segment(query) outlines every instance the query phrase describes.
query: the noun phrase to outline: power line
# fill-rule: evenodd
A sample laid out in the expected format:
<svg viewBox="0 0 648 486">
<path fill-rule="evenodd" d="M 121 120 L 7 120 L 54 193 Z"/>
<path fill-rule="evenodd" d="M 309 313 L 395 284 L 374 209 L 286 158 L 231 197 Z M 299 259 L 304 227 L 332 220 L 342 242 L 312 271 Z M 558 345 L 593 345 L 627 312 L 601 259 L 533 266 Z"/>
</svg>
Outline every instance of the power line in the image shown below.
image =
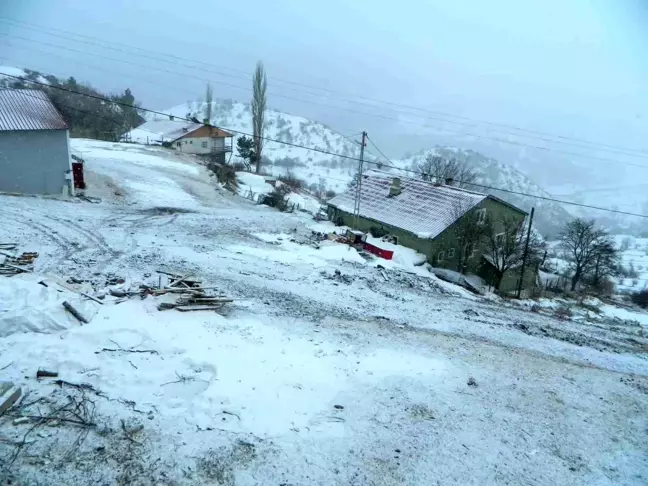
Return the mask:
<svg viewBox="0 0 648 486">
<path fill-rule="evenodd" d="M 648 218 L 648 215 L 641 214 L 623 211 L 557 199 L 549 197 L 515 191 L 473 182 L 457 180 L 456 182 L 501 192 L 569 205 L 619 214 L 644 218 Z M 0 73 L 2 75 L 48 88 L 52 88 L 87 97 L 159 115 L 169 117 L 168 114 L 155 110 L 144 108 L 94 95 L 80 92 L 59 86 L 50 85 L 36 81 L 26 80 L 22 77 L 4 73 Z M 345 155 L 325 150 L 284 141 L 268 137 L 261 137 L 263 140 L 316 152 L 349 160 L 360 161 L 360 158 Z M 204 124 L 207 126 L 230 132 L 252 137 L 252 134 L 238 130 L 231 129 L 211 124 Z M 410 169 L 399 168 L 396 170 L 421 175 L 425 175 L 421 172 Z M 179 120 L 189 121 L 193 122 L 193 120 L 183 117 L 173 117 Z M 364 163 L 375 165 L 379 165 L 381 163 L 364 160 Z"/>
<path fill-rule="evenodd" d="M 471 132 L 450 129 L 445 127 L 433 126 L 427 126 L 441 131 L 509 144 L 544 151 L 557 153 L 585 159 L 596 160 L 648 169 L 648 165 L 637 164 L 614 159 L 549 148 L 500 138 L 492 137 Z M 60 46 L 21 37 L 13 36 L 16 38 L 78 53 L 124 63 L 138 67 L 152 69 L 187 78 L 191 78 L 199 80 L 203 82 L 210 80 L 206 80 L 201 77 L 179 73 L 165 69 L 151 66 L 144 66 L 127 60 L 98 55 L 64 46 Z M 270 93 L 274 96 L 304 103 L 312 104 L 372 117 L 393 121 L 402 122 L 419 125 L 419 123 L 408 120 L 403 120 L 374 113 L 363 112 L 343 107 L 330 105 L 310 100 L 306 100 L 292 97 L 276 93 Z M 240 86 L 211 80 L 215 84 L 231 87 L 247 91 L 250 89 Z M 456 123 L 446 120 L 439 119 L 432 117 L 421 117 L 447 123 Z M 9 35 L 4 33 L 0 33 L 0 35 Z"/>
<path fill-rule="evenodd" d="M 648 158 L 648 154 L 645 150 L 629 148 L 572 137 L 548 133 L 536 130 L 525 129 L 520 127 L 431 110 L 415 106 L 406 105 L 359 96 L 346 94 L 333 90 L 279 78 L 274 80 L 289 84 L 310 88 L 337 95 L 352 96 L 352 100 L 337 97 L 343 101 L 360 105 L 402 113 L 399 111 L 357 101 L 358 99 L 407 109 L 442 116 L 493 126 L 498 131 L 528 138 L 535 138 L 550 143 L 558 143 L 588 149 L 587 145 L 606 151 L 632 157 Z M 14 27 L 26 29 L 69 40 L 129 54 L 150 58 L 150 54 L 157 56 L 154 60 L 182 66 L 227 77 L 239 78 L 243 75 L 249 79 L 249 74 L 242 71 L 229 68 L 225 68 L 242 74 L 237 75 L 198 67 L 186 64 L 187 59 L 170 54 L 166 54 L 121 43 L 111 42 L 98 38 L 60 29 L 42 26 L 5 17 L 0 17 L 0 21 L 7 22 Z M 198 65 L 220 67 L 216 65 L 193 59 L 187 60 Z M 468 124 L 450 120 L 428 117 L 433 120 L 462 125 Z M 321 97 L 322 93 L 315 93 L 292 89 L 291 90 Z M 170 58 L 186 62 L 182 64 L 170 60 Z M 43 29 L 62 33 L 66 35 L 43 31 Z M 133 53 L 134 49 L 149 55 Z M 69 36 L 90 40 L 80 41 Z M 119 48 L 114 45 L 122 45 L 129 50 Z M 569 153 L 566 155 L 588 156 L 579 154 Z M 552 140 L 545 137 L 553 137 L 561 140 Z M 39 42 L 32 39 L 20 38 L 34 42 Z M 505 143 L 505 140 L 497 140 Z M 60 46 L 54 47 L 65 48 Z"/>
<path fill-rule="evenodd" d="M 456 130 L 444 127 L 434 126 L 429 126 L 438 130 L 502 143 L 566 155 L 586 159 L 602 161 L 648 169 L 648 165 L 637 164 L 629 162 L 608 158 L 589 155 L 519 142 L 496 137 L 492 137 L 471 132 Z M 121 62 L 141 68 L 143 67 L 183 77 L 196 79 L 202 82 L 209 81 L 201 77 L 175 72 L 167 69 L 150 66 L 146 66 L 122 59 L 98 55 L 76 49 L 33 40 L 18 36 L 12 36 L 15 38 L 66 50 L 86 55 L 103 58 L 109 60 Z M 408 120 L 404 120 L 386 116 L 375 113 L 369 113 L 338 106 L 334 106 L 310 100 L 306 100 L 276 93 L 270 93 L 276 97 L 283 98 L 299 102 L 340 110 L 371 117 L 400 122 L 404 122 L 421 126 L 419 123 Z M 250 89 L 238 85 L 211 80 L 214 84 L 226 86 L 247 91 Z M 421 117 L 425 119 L 429 119 L 446 123 L 457 123 L 432 117 Z M 9 35 L 4 33 L 0 33 L 0 35 Z"/>
<path fill-rule="evenodd" d="M 510 194 L 528 197 L 568 205 L 620 214 L 624 215 L 648 218 L 648 215 L 641 214 L 606 208 L 563 200 L 550 197 L 520 192 L 468 181 L 455 180 L 455 182 L 486 189 L 494 190 Z M 416 174 L 422 176 L 427 174 L 409 169 L 399 168 L 397 170 Z M 378 163 L 374 162 L 365 161 L 365 163 L 376 165 L 380 165 Z M 407 179 L 421 181 L 410 177 L 404 177 Z M 423 181 L 433 185 L 433 182 Z"/>
<path fill-rule="evenodd" d="M 382 156 L 392 167 L 397 168 L 391 160 L 381 151 L 369 136 L 365 137 L 368 139 L 371 144 Z"/>
</svg>

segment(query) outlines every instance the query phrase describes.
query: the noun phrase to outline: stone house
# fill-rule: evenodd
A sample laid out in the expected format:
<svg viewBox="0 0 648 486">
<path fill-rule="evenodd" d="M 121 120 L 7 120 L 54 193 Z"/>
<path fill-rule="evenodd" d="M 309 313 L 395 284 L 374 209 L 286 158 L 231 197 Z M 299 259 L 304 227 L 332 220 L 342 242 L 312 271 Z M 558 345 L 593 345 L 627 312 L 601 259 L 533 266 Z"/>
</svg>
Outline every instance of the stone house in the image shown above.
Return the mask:
<svg viewBox="0 0 648 486">
<path fill-rule="evenodd" d="M 526 212 L 494 196 L 467 190 L 450 185 L 411 179 L 402 179 L 380 172 L 367 172 L 362 178 L 359 216 L 355 225 L 356 230 L 390 235 L 395 243 L 411 248 L 425 255 L 432 266 L 479 275 L 489 284 L 493 281 L 494 267 L 484 255 L 484 247 L 482 242 L 468 250 L 468 256 L 459 268 L 460 257 L 455 229 L 470 213 L 482 225 L 488 216 L 496 224 L 505 217 L 519 218 L 520 226 L 525 222 Z M 352 188 L 328 201 L 328 218 L 338 224 L 354 227 L 354 206 L 356 189 Z M 510 292 L 516 289 L 520 274 L 513 269 L 505 274 L 500 286 L 501 292 Z M 525 271 L 524 288 L 535 286 L 536 274 L 533 268 Z"/>
</svg>

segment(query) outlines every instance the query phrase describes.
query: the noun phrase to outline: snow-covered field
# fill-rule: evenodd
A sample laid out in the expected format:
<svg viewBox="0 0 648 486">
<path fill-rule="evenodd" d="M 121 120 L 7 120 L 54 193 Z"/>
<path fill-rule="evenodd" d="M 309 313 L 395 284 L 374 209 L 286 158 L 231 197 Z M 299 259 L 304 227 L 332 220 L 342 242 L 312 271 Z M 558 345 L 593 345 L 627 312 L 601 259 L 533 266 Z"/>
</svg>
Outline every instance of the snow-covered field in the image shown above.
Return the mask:
<svg viewBox="0 0 648 486">
<path fill-rule="evenodd" d="M 103 198 L 101 204 L 40 198 L 0 196 L 0 241 L 19 241 L 22 251 L 39 251 L 35 275 L 0 278 L 0 378 L 18 383 L 28 396 L 0 419 L 0 478 L 18 484 L 421 484 L 645 484 L 648 480 L 647 427 L 648 405 L 648 340 L 638 310 L 611 308 L 593 317 L 584 312 L 558 320 L 550 303 L 539 308 L 478 297 L 438 279 L 421 268 L 416 254 L 395 247 L 395 260 L 389 264 L 332 241 L 313 242 L 311 231 L 330 232 L 330 223 L 317 223 L 306 213 L 283 214 L 219 188 L 193 159 L 159 148 L 74 140 L 86 160 L 90 195 Z M 158 282 L 155 270 L 163 268 L 194 274 L 236 300 L 222 313 L 157 311 L 160 298 L 134 299 L 121 303 L 109 295 L 101 305 L 82 299 L 66 281 L 71 275 L 100 292 L 115 277 L 125 280 L 124 286 Z M 16 420 L 21 415 L 44 416 L 63 407 L 90 421 L 90 426 L 52 420 Z M 93 318 L 83 327 L 57 307 L 65 298 Z M 37 369 L 58 371 L 59 386 L 51 378 L 35 379 Z"/>
</svg>

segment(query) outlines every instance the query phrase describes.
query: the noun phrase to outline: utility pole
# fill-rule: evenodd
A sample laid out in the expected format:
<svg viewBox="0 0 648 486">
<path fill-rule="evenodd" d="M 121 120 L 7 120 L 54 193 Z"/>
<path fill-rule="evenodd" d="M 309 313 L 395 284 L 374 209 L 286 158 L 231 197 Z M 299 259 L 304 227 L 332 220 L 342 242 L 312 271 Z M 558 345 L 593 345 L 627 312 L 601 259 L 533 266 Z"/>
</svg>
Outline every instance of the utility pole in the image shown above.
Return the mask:
<svg viewBox="0 0 648 486">
<path fill-rule="evenodd" d="M 529 221 L 525 246 L 520 274 L 517 291 L 517 296 L 518 300 L 520 298 L 523 284 L 524 275 L 526 264 L 531 233 L 534 214 L 534 207 L 531 210 Z"/>
<path fill-rule="evenodd" d="M 364 147 L 366 146 L 366 142 L 367 132 L 363 130 L 360 152 L 356 189 L 354 208 L 353 221 L 353 229 L 356 230 L 359 216 L 360 208 L 361 191 L 362 181 L 362 177 L 364 157 Z"/>
</svg>

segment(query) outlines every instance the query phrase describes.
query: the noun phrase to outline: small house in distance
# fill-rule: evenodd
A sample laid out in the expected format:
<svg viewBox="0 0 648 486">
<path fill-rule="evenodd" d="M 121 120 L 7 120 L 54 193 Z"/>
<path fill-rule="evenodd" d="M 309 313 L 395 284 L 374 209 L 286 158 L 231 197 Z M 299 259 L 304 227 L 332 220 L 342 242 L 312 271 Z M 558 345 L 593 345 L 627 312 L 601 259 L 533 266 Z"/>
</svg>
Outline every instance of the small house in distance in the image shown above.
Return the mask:
<svg viewBox="0 0 648 486">
<path fill-rule="evenodd" d="M 43 91 L 27 89 L 0 89 L 0 191 L 12 193 L 54 195 L 71 195 L 75 192 L 72 181 L 68 126 L 47 95 Z"/>
<path fill-rule="evenodd" d="M 411 248 L 425 255 L 431 266 L 477 274 L 490 283 L 493 272 L 492 265 L 484 255 L 485 248 L 479 243 L 468 250 L 468 256 L 459 269 L 458 244 L 454 229 L 470 214 L 478 224 L 485 224 L 487 216 L 496 222 L 505 218 L 517 218 L 523 224 L 526 212 L 494 196 L 466 190 L 450 185 L 411 179 L 402 179 L 380 172 L 369 172 L 362 176 L 359 215 L 356 226 L 360 231 L 389 235 L 395 243 Z M 328 201 L 328 216 L 334 223 L 353 227 L 356 188 L 352 188 Z M 519 272 L 513 269 L 504 276 L 499 291 L 508 292 L 515 290 L 519 277 Z M 524 287 L 528 288 L 535 283 L 535 273 L 531 268 L 525 275 Z"/>
<path fill-rule="evenodd" d="M 176 120 L 172 117 L 169 119 L 148 121 L 128 133 L 126 139 L 133 142 L 145 144 L 167 145 L 183 153 L 202 155 L 212 155 L 217 159 L 221 158 L 224 163 L 225 155 L 232 152 L 233 144 L 233 134 L 213 126 L 188 121 Z"/>
</svg>

